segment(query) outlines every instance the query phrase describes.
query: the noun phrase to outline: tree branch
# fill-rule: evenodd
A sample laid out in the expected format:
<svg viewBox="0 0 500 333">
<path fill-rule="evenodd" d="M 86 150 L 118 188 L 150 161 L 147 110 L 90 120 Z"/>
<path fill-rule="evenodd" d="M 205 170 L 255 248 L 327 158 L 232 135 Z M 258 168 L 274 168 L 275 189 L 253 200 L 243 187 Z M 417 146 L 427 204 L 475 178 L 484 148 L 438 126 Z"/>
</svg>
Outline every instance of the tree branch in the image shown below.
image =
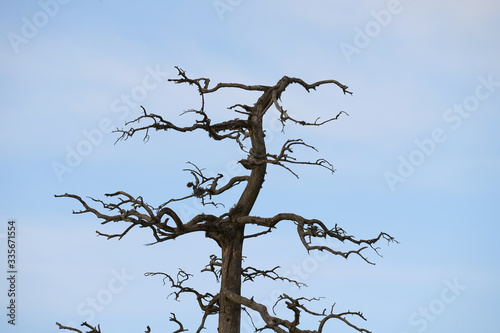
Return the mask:
<svg viewBox="0 0 500 333">
<path fill-rule="evenodd" d="M 178 70 L 178 75 L 181 78 L 175 79 L 170 79 L 168 80 L 177 84 L 183 83 L 187 83 L 190 85 L 196 85 L 200 94 L 212 93 L 222 88 L 237 88 L 245 90 L 256 91 L 265 91 L 270 88 L 269 86 L 259 85 L 246 85 L 238 83 L 218 83 L 215 87 L 211 88 L 208 87 L 210 83 L 210 79 L 206 78 L 191 79 L 186 76 L 186 72 L 177 66 L 174 67 Z"/>
<path fill-rule="evenodd" d="M 189 331 L 186 329 L 184 329 L 183 324 L 179 321 L 177 319 L 174 313 L 171 313 L 171 318 L 170 316 L 169 320 L 178 324 L 180 328 L 173 332 L 174 333 L 178 333 L 186 331 Z"/>
<path fill-rule="evenodd" d="M 309 299 L 302 297 L 295 299 L 283 293 L 278 299 L 275 305 L 283 300 L 287 308 L 293 312 L 293 321 L 287 320 L 269 314 L 266 306 L 257 302 L 252 298 L 250 299 L 232 292 L 225 290 L 224 293 L 226 297 L 233 301 L 257 312 L 265 323 L 265 326 L 256 329 L 256 332 L 262 331 L 266 329 L 270 329 L 278 333 L 322 333 L 326 322 L 331 319 L 338 319 L 359 332 L 366 333 L 372 333 L 369 331 L 359 327 L 351 323 L 346 317 L 350 316 L 354 316 L 366 321 L 362 313 L 349 311 L 335 314 L 332 307 L 330 313 L 326 313 L 326 309 L 319 313 L 310 310 L 301 303 L 301 301 L 309 301 L 318 300 L 317 298 Z M 299 329 L 301 315 L 303 312 L 314 316 L 323 317 L 317 329 L 313 330 Z"/>
<path fill-rule="evenodd" d="M 86 322 L 84 322 L 80 325 L 91 329 L 90 330 L 85 333 L 101 333 L 100 326 L 99 324 L 97 327 L 93 327 Z M 81 333 L 83 333 L 82 331 L 75 328 L 70 327 L 61 325 L 60 323 L 56 322 L 56 325 L 61 329 L 73 331 Z"/>
<path fill-rule="evenodd" d="M 219 195 L 239 184 L 244 181 L 248 181 L 249 176 L 237 176 L 230 179 L 227 184 L 221 187 L 217 188 L 218 182 L 224 176 L 221 174 L 216 175 L 218 176 L 212 177 L 206 177 L 203 173 L 203 169 L 198 168 L 194 163 L 187 162 L 195 168 L 191 169 L 185 169 L 182 171 L 189 171 L 192 175 L 196 181 L 187 183 L 187 187 L 193 188 L 193 196 L 201 199 L 203 205 L 210 204 L 217 206 L 218 204 L 211 202 L 205 202 L 205 198 L 208 196 L 210 200 L 214 196 Z"/>
<path fill-rule="evenodd" d="M 248 127 L 247 121 L 236 118 L 232 120 L 214 124 L 212 124 L 210 119 L 203 109 L 204 108 L 203 104 L 201 110 L 196 110 L 192 109 L 184 112 L 182 114 L 193 112 L 200 115 L 202 119 L 196 121 L 194 125 L 182 127 L 178 126 L 164 119 L 159 115 L 147 112 L 145 108 L 141 106 L 143 114 L 137 118 L 124 124 L 127 126 L 134 123 L 138 123 L 142 120 L 148 119 L 148 120 L 152 121 L 152 124 L 136 128 L 132 127 L 127 130 L 121 129 L 116 129 L 113 133 L 121 133 L 121 134 L 115 143 L 121 140 L 126 140 L 134 136 L 134 133 L 146 131 L 142 140 L 146 142 L 149 141 L 149 130 L 154 129 L 155 131 L 162 130 L 173 130 L 179 132 L 192 132 L 199 129 L 206 131 L 211 138 L 219 141 L 227 138 L 237 140 L 238 142 L 245 137 L 244 133 Z"/>
<path fill-rule="evenodd" d="M 285 142 L 279 154 L 267 154 L 265 158 L 261 156 L 257 156 L 251 153 L 247 159 L 240 160 L 239 163 L 243 165 L 247 169 L 252 169 L 259 165 L 266 164 L 264 163 L 278 165 L 284 168 L 294 175 L 297 179 L 299 176 L 287 166 L 284 163 L 303 165 L 313 165 L 322 167 L 332 172 L 335 172 L 333 165 L 325 159 L 319 159 L 314 162 L 306 161 L 298 161 L 288 153 L 293 153 L 292 146 L 298 145 L 307 147 L 316 151 L 318 150 L 314 147 L 307 144 L 300 139 L 290 139 Z"/>
<path fill-rule="evenodd" d="M 84 209 L 79 211 L 73 211 L 74 214 L 93 213 L 96 217 L 104 220 L 101 224 L 106 224 L 110 222 L 126 222 L 131 224 L 122 232 L 117 234 L 109 234 L 96 231 L 98 235 L 106 237 L 109 239 L 116 238 L 120 239 L 126 235 L 131 229 L 137 226 L 140 228 L 150 228 L 156 241 L 147 245 L 150 245 L 176 238 L 181 235 L 194 232 L 207 232 L 215 230 L 218 222 L 225 219 L 223 214 L 220 218 L 213 215 L 199 214 L 192 218 L 189 222 L 183 223 L 178 215 L 170 208 L 165 206 L 166 203 L 157 208 L 154 208 L 144 202 L 142 197 L 135 198 L 123 191 L 119 191 L 111 194 L 106 194 L 107 197 L 116 197 L 119 203 L 104 203 L 102 200 L 90 198 L 92 201 L 100 203 L 103 208 L 115 214 L 110 215 L 102 213 L 89 205 L 80 196 L 66 193 L 61 195 L 55 195 L 55 197 L 69 197 L 77 200 L 83 205 Z M 173 219 L 173 224 L 169 221 Z"/>
<path fill-rule="evenodd" d="M 56 324 L 59 328 L 60 329 L 74 331 L 79 333 L 83 333 L 82 331 L 75 328 L 70 327 L 66 326 L 63 325 L 57 322 L 56 323 Z"/>
<path fill-rule="evenodd" d="M 258 277 L 269 278 L 275 281 L 278 280 L 293 283 L 298 287 L 307 286 L 306 284 L 289 278 L 287 277 L 281 276 L 275 271 L 281 266 L 277 266 L 269 270 L 262 270 L 249 266 L 242 269 L 242 273 L 241 274 L 243 278 L 242 282 L 251 281 Z M 222 259 L 215 255 L 211 255 L 209 264 L 206 265 L 202 272 L 212 272 L 215 276 L 218 283 L 221 275 L 220 268 L 222 266 Z"/>
<path fill-rule="evenodd" d="M 175 280 L 168 274 L 161 272 L 149 272 L 145 273 L 145 276 L 151 276 L 160 275 L 164 276 L 163 280 L 164 286 L 167 279 L 170 283 L 170 287 L 178 290 L 173 292 L 168 295 L 169 298 L 173 294 L 177 302 L 181 294 L 186 293 L 191 293 L 195 295 L 200 308 L 203 312 L 203 316 L 200 324 L 196 332 L 198 333 L 205 328 L 205 323 L 208 316 L 216 314 L 219 312 L 219 294 L 213 295 L 209 293 L 202 294 L 193 288 L 181 285 L 188 280 L 192 275 L 187 273 L 180 268 Z M 185 330 L 184 329 L 181 323 L 176 319 L 174 321 L 180 325 L 180 329 Z M 175 316 L 172 312 L 173 318 L 175 318 Z M 181 330 L 175 332 L 182 332 Z"/>
<path fill-rule="evenodd" d="M 265 104 L 261 110 L 262 114 L 258 115 L 262 117 L 272 103 L 280 113 L 280 120 L 284 128 L 285 121 L 289 120 L 297 124 L 312 126 L 320 126 L 337 119 L 342 113 L 347 114 L 345 111 L 338 112 L 336 116 L 323 121 L 318 118 L 313 122 L 309 122 L 293 118 L 288 113 L 279 103 L 282 94 L 290 84 L 299 84 L 308 92 L 322 85 L 329 84 L 334 84 L 341 88 L 344 94 L 352 94 L 347 87 L 336 80 L 323 80 L 310 84 L 298 78 L 284 76 L 275 86 L 257 85 L 248 85 L 237 83 L 218 83 L 214 88 L 209 88 L 210 79 L 206 78 L 191 79 L 187 76 L 185 71 L 176 66 L 179 78 L 167 80 L 178 84 L 185 83 L 196 86 L 201 99 L 201 106 L 199 110 L 191 109 L 184 111 L 181 115 L 188 113 L 195 113 L 202 117 L 198 120 L 193 125 L 184 127 L 175 125 L 159 115 L 147 112 L 145 108 L 141 106 L 143 114 L 137 118 L 124 124 L 127 126 L 133 123 L 138 123 L 142 120 L 147 119 L 153 122 L 152 124 L 135 128 L 131 127 L 129 130 L 117 129 L 113 132 L 121 133 L 121 136 L 116 141 L 125 140 L 133 136 L 137 132 L 145 131 L 143 141 L 149 141 L 149 129 L 160 130 L 172 130 L 180 132 L 190 132 L 201 129 L 207 132 L 212 139 L 219 140 L 229 138 L 237 141 L 241 148 L 243 148 L 242 140 L 249 136 L 250 124 L 248 120 L 242 120 L 238 118 L 216 124 L 212 124 L 210 119 L 205 111 L 205 102 L 204 95 L 215 92 L 223 88 L 235 88 L 250 91 L 260 91 L 264 92 L 262 98 L 257 101 Z M 242 107 L 244 111 L 235 111 L 249 116 L 255 114 L 256 108 L 241 104 L 236 104 L 228 108 Z"/>
<path fill-rule="evenodd" d="M 328 229 L 322 221 L 315 219 L 306 219 L 300 215 L 289 213 L 282 213 L 270 218 L 266 218 L 251 216 L 244 216 L 237 219 L 238 223 L 247 224 L 253 224 L 271 229 L 275 228 L 278 223 L 285 220 L 293 221 L 297 226 L 297 233 L 302 243 L 308 252 L 312 250 L 325 251 L 329 252 L 335 255 L 340 255 L 346 259 L 353 254 L 357 255 L 369 264 L 374 264 L 365 257 L 362 251 L 369 247 L 371 248 L 381 257 L 375 244 L 382 239 L 387 241 L 388 243 L 393 242 L 398 243 L 393 237 L 385 233 L 381 232 L 377 237 L 369 239 L 357 239 L 353 236 L 349 235 L 341 228 L 336 223 L 334 228 Z M 347 251 L 339 251 L 327 246 L 317 245 L 312 245 L 312 239 L 322 238 L 327 239 L 328 237 L 336 239 L 342 243 L 347 242 L 360 247 L 358 249 Z"/>
<path fill-rule="evenodd" d="M 281 94 L 285 91 L 288 86 L 295 83 L 301 85 L 309 93 L 311 89 L 314 90 L 319 86 L 326 84 L 332 84 L 336 85 L 341 88 L 344 94 L 348 94 L 352 95 L 352 92 L 348 91 L 348 87 L 335 80 L 326 80 L 318 81 L 312 84 L 308 84 L 302 80 L 302 79 L 284 76 L 273 88 L 272 97 L 272 102 L 275 107 L 280 113 L 280 120 L 284 128 L 285 123 L 288 119 L 294 123 L 299 124 L 305 126 L 320 126 L 333 120 L 337 120 L 339 116 L 343 113 L 348 114 L 344 111 L 340 111 L 336 116 L 326 120 L 320 122 L 318 117 L 314 122 L 309 122 L 292 118 L 282 106 L 278 102 L 281 98 Z"/>
</svg>

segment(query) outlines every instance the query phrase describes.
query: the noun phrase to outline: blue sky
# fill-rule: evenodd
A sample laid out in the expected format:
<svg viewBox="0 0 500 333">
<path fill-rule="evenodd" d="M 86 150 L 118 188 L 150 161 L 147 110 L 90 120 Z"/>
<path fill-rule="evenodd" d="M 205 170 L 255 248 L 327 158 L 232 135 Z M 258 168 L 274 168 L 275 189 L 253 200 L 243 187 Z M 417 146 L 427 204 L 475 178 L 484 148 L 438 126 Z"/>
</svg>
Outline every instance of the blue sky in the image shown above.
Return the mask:
<svg viewBox="0 0 500 333">
<path fill-rule="evenodd" d="M 319 154 L 297 150 L 297 156 L 328 159 L 338 171 L 332 175 L 322 169 L 296 168 L 299 180 L 282 169 L 270 167 L 260 200 L 252 213 L 268 217 L 280 212 L 293 212 L 343 226 L 349 233 L 364 238 L 386 231 L 401 243 L 380 248 L 383 259 L 370 252 L 375 267 L 358 260 L 307 254 L 286 222 L 274 234 L 245 243 L 248 264 L 268 268 L 278 265 L 293 277 L 302 277 L 310 287 L 301 291 L 306 297 L 325 296 L 315 309 L 327 308 L 335 302 L 337 311 L 360 310 L 369 321 L 356 323 L 375 332 L 389 333 L 499 331 L 497 311 L 500 306 L 498 225 L 500 93 L 500 4 L 493 1 L 350 1 L 255 1 L 241 0 L 156 2 L 152 1 L 0 1 L 0 143 L 0 238 L 2 271 L 6 274 L 6 235 L 9 218 L 18 221 L 17 326 L 8 325 L 2 313 L 1 332 L 57 331 L 56 323 L 100 323 L 103 331 L 143 332 L 148 324 L 154 333 L 178 328 L 167 319 L 172 311 L 194 332 L 200 315 L 188 295 L 179 303 L 169 298 L 160 278 L 143 276 L 148 271 L 176 272 L 178 266 L 195 275 L 194 285 L 215 292 L 218 287 L 207 274 L 198 273 L 218 247 L 200 234 L 148 247 L 152 235 L 140 229 L 119 242 L 95 237 L 95 230 L 118 231 L 120 226 L 101 226 L 93 216 L 70 214 L 81 207 L 76 201 L 52 197 L 66 192 L 103 198 L 104 193 L 125 190 L 155 205 L 186 193 L 189 175 L 181 171 L 189 160 L 214 173 L 222 172 L 229 176 L 240 171 L 234 164 L 242 155 L 233 144 L 207 142 L 202 134 L 153 133 L 147 145 L 139 137 L 114 145 L 117 136 L 107 131 L 139 115 L 139 105 L 180 123 L 191 120 L 177 117 L 183 110 L 200 106 L 195 90 L 166 82 L 177 74 L 173 66 L 181 66 L 191 77 L 210 77 L 211 81 L 274 85 L 283 75 L 300 77 L 308 82 L 333 78 L 349 86 L 354 95 L 345 96 L 333 86 L 324 86 L 309 94 L 294 86 L 282 96 L 286 110 L 309 121 L 345 110 L 350 114 L 319 128 L 288 127 L 283 135 L 272 112 L 266 120 L 270 150 L 279 148 L 287 138 L 300 138 L 319 149 Z M 254 95 L 229 91 L 207 98 L 207 107 L 213 119 L 228 119 L 235 115 L 225 108 L 236 103 L 253 103 Z M 297 293 L 291 286 L 258 281 L 242 290 L 267 304 L 278 292 Z M 189 201 L 176 207 L 186 219 L 202 210 L 198 203 Z M 1 303 L 5 313 L 7 280 L 2 279 Z M 237 189 L 223 199 L 229 207 L 238 195 Z M 339 332 L 353 331 L 332 323 Z M 207 326 L 214 332 L 214 318 Z M 248 320 L 244 319 L 244 332 L 248 331 Z"/>
</svg>

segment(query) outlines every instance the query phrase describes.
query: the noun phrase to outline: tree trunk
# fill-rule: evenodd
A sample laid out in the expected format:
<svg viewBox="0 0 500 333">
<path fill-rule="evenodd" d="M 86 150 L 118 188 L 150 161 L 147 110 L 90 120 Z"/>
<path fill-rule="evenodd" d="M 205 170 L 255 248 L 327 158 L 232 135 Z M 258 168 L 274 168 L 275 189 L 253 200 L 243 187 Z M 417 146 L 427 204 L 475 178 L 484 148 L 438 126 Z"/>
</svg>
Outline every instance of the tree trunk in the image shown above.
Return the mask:
<svg viewBox="0 0 500 333">
<path fill-rule="evenodd" d="M 241 293 L 242 247 L 243 247 L 244 225 L 235 228 L 231 228 L 228 232 L 222 243 L 222 252 L 221 285 L 219 309 L 219 324 L 218 333 L 235 333 L 240 332 L 241 310 L 240 304 L 232 302 L 224 296 L 224 291 L 229 291 L 238 295 L 242 294 Z"/>
<path fill-rule="evenodd" d="M 241 313 L 241 305 L 230 301 L 224 295 L 224 291 L 229 291 L 237 295 L 241 295 L 242 252 L 244 236 L 244 225 L 237 225 L 231 222 L 224 230 L 219 244 L 222 249 L 221 288 L 220 292 L 219 315 L 219 320 L 218 333 L 236 333 L 240 332 Z M 266 162 L 253 168 L 248 182 L 238 202 L 232 210 L 234 217 L 249 215 L 255 203 L 265 178 L 266 170 Z M 264 112 L 261 111 L 249 119 L 252 129 L 251 142 L 252 140 L 252 155 L 248 158 L 265 158 L 266 152 L 262 122 L 262 116 Z"/>
</svg>

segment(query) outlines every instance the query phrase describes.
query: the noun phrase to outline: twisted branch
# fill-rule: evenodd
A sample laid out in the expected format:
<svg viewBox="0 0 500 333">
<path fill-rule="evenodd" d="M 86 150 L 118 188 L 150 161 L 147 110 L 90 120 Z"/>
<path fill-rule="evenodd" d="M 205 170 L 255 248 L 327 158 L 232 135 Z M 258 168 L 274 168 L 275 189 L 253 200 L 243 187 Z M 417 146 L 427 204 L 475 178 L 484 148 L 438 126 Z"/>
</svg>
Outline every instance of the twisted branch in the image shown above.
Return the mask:
<svg viewBox="0 0 500 333">
<path fill-rule="evenodd" d="M 205 198 L 208 196 L 210 200 L 213 196 L 221 194 L 244 181 L 248 181 L 249 176 L 238 176 L 231 178 L 227 184 L 217 189 L 218 181 L 224 176 L 220 172 L 217 176 L 213 177 L 206 177 L 203 173 L 203 169 L 201 169 L 191 162 L 187 162 L 194 167 L 193 169 L 187 168 L 182 171 L 189 171 L 192 175 L 196 181 L 187 183 L 187 187 L 193 188 L 193 194 L 189 197 L 193 196 L 201 199 L 203 205 L 210 204 L 216 206 L 220 204 L 212 202 L 205 202 Z"/>
<path fill-rule="evenodd" d="M 212 124 L 210 119 L 204 110 L 204 101 L 202 101 L 202 108 L 198 110 L 191 109 L 184 112 L 181 115 L 192 112 L 201 115 L 201 119 L 196 121 L 194 125 L 182 127 L 175 125 L 169 121 L 165 120 L 162 116 L 152 113 L 148 113 L 145 108 L 141 106 L 143 113 L 142 115 L 131 121 L 125 123 L 126 126 L 134 123 L 138 123 L 142 120 L 149 120 L 153 123 L 145 126 L 135 128 L 133 127 L 127 130 L 121 129 L 117 129 L 112 132 L 116 133 L 121 133 L 115 143 L 122 140 L 126 140 L 132 137 L 138 132 L 146 131 L 142 140 L 145 142 L 149 141 L 149 130 L 153 129 L 157 131 L 162 130 L 173 130 L 179 132 L 192 132 L 196 130 L 203 130 L 207 132 L 210 137 L 216 140 L 231 139 L 239 141 L 239 139 L 245 137 L 245 130 L 248 126 L 247 121 L 239 119 L 238 118 L 220 123 Z"/>
<path fill-rule="evenodd" d="M 278 83 L 274 88 L 275 88 L 272 93 L 272 102 L 275 107 L 280 113 L 280 120 L 284 129 L 286 121 L 290 120 L 291 122 L 305 126 L 320 126 L 337 119 L 342 113 L 347 114 L 345 111 L 340 111 L 336 116 L 326 120 L 320 122 L 318 117 L 314 122 L 309 122 L 302 120 L 298 120 L 290 116 L 287 111 L 277 101 L 281 99 L 281 95 L 286 89 L 290 84 L 298 84 L 302 86 L 308 93 L 311 89 L 314 90 L 318 87 L 325 84 L 332 84 L 336 85 L 341 88 L 344 94 L 348 94 L 352 95 L 352 92 L 348 91 L 348 87 L 342 84 L 336 80 L 326 80 L 318 81 L 312 84 L 308 84 L 304 81 L 302 79 L 284 76 Z"/>
<path fill-rule="evenodd" d="M 186 331 L 189 331 L 186 329 L 184 329 L 183 324 L 179 321 L 177 319 L 174 313 L 171 313 L 171 318 L 170 316 L 169 320 L 178 324 L 180 328 L 173 332 L 174 333 L 178 333 Z"/>
<path fill-rule="evenodd" d="M 300 215 L 289 213 L 282 213 L 269 218 L 265 218 L 252 216 L 244 216 L 237 219 L 238 223 L 247 224 L 252 224 L 269 228 L 269 229 L 263 232 L 266 233 L 275 228 L 278 223 L 285 220 L 293 221 L 297 227 L 297 233 L 302 243 L 308 252 L 312 250 L 325 251 L 344 257 L 346 259 L 353 254 L 358 256 L 368 263 L 374 265 L 374 263 L 367 259 L 362 252 L 369 247 L 373 249 L 377 255 L 381 256 L 375 244 L 381 240 L 386 240 L 388 243 L 393 242 L 398 243 L 393 237 L 383 232 L 379 233 L 377 237 L 369 239 L 357 239 L 353 236 L 348 234 L 340 227 L 336 224 L 332 229 L 327 228 L 325 224 L 321 221 L 316 219 L 306 219 Z M 348 251 L 340 251 L 324 245 L 313 245 L 311 240 L 320 238 L 327 239 L 328 237 L 335 239 L 343 243 L 348 243 L 359 246 L 360 248 Z"/>
<path fill-rule="evenodd" d="M 250 299 L 232 292 L 225 290 L 224 295 L 231 300 L 257 312 L 266 324 L 260 328 L 256 328 L 256 332 L 262 331 L 266 329 L 270 329 L 278 333 L 322 333 L 326 323 L 331 319 L 337 319 L 359 332 L 366 333 L 371 333 L 371 332 L 352 323 L 346 317 L 353 316 L 366 321 L 362 313 L 349 311 L 338 313 L 333 313 L 334 303 L 329 313 L 324 309 L 321 313 L 310 310 L 305 305 L 300 302 L 305 301 L 317 301 L 317 298 L 309 299 L 302 297 L 294 299 L 286 294 L 281 295 L 273 307 L 273 312 L 275 307 L 279 302 L 284 301 L 287 308 L 293 312 L 293 320 L 288 320 L 277 317 L 270 314 L 266 306 L 255 301 L 253 297 Z M 302 313 L 306 313 L 313 316 L 322 317 L 316 330 L 312 330 L 300 329 L 299 326 Z"/>
<path fill-rule="evenodd" d="M 144 202 L 142 197 L 135 198 L 123 191 L 119 191 L 114 193 L 106 194 L 107 197 L 116 197 L 119 203 L 106 203 L 98 199 L 90 198 L 92 201 L 100 203 L 104 209 L 106 209 L 115 214 L 105 214 L 92 207 L 84 200 L 80 196 L 66 193 L 61 195 L 55 195 L 55 197 L 69 197 L 77 200 L 83 205 L 84 209 L 77 211 L 73 211 L 73 214 L 93 213 L 97 218 L 103 219 L 102 225 L 112 222 L 125 222 L 130 224 L 123 232 L 116 234 L 109 234 L 96 231 L 99 236 L 103 236 L 109 239 L 116 238 L 120 239 L 136 226 L 140 228 L 150 228 L 156 241 L 147 245 L 150 245 L 168 240 L 174 239 L 181 235 L 194 232 L 209 232 L 217 229 L 217 223 L 226 219 L 224 215 L 220 217 L 204 214 L 198 214 L 189 221 L 184 224 L 175 211 L 163 204 L 159 208 L 154 208 Z"/>
<path fill-rule="evenodd" d="M 198 333 L 205 328 L 205 323 L 208 316 L 216 314 L 219 312 L 219 294 L 214 295 L 210 293 L 203 294 L 192 288 L 181 285 L 188 280 L 192 275 L 187 273 L 180 268 L 175 279 L 168 274 L 161 272 L 149 272 L 145 273 L 145 276 L 151 276 L 160 275 L 164 276 L 163 280 L 164 286 L 167 279 L 170 283 L 170 287 L 178 290 L 172 292 L 168 296 L 174 295 L 177 302 L 181 294 L 186 293 L 194 294 L 200 308 L 203 312 L 203 316 L 200 324 L 196 332 Z M 180 325 L 180 329 L 175 332 L 181 332 L 185 330 L 180 322 L 175 318 L 175 314 L 172 313 L 171 321 L 174 321 Z"/>
<path fill-rule="evenodd" d="M 277 266 L 269 270 L 262 270 L 249 266 L 244 268 L 243 268 L 241 274 L 243 278 L 242 282 L 251 281 L 253 282 L 257 277 L 269 278 L 275 281 L 278 280 L 295 284 L 298 287 L 307 286 L 306 284 L 289 278 L 287 277 L 281 276 L 275 271 L 281 267 Z M 220 268 L 222 266 L 222 259 L 215 255 L 211 255 L 209 264 L 206 265 L 202 272 L 212 272 L 215 276 L 218 283 L 221 275 Z"/>
<path fill-rule="evenodd" d="M 307 161 L 299 161 L 290 155 L 293 151 L 292 146 L 298 145 L 307 147 L 316 151 L 318 150 L 314 147 L 307 144 L 301 139 L 288 139 L 283 145 L 279 154 L 268 154 L 264 157 L 255 155 L 250 149 L 250 154 L 248 158 L 240 160 L 239 163 L 243 165 L 247 169 L 252 169 L 259 165 L 266 164 L 274 164 L 283 167 L 291 173 L 297 178 L 300 177 L 284 163 L 287 163 L 301 165 L 311 165 L 323 167 L 333 173 L 335 170 L 332 164 L 325 159 L 319 159 L 313 162 Z"/>
</svg>

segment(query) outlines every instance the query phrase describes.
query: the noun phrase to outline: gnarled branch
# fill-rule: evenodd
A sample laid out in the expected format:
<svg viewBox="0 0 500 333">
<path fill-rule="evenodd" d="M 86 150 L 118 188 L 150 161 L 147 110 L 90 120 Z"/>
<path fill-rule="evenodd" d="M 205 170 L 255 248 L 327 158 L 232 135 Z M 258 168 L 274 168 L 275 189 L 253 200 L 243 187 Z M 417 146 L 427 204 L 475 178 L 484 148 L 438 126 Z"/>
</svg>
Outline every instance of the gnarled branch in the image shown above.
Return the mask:
<svg viewBox="0 0 500 333">
<path fill-rule="evenodd" d="M 179 132 L 192 132 L 196 130 L 203 130 L 207 132 L 211 138 L 217 140 L 230 139 L 239 140 L 245 137 L 244 133 L 248 127 L 247 121 L 239 119 L 238 118 L 220 123 L 212 124 L 210 119 L 203 109 L 197 110 L 192 109 L 184 112 L 180 115 L 187 113 L 194 112 L 201 115 L 202 119 L 196 121 L 194 125 L 182 127 L 175 125 L 171 122 L 166 120 L 161 116 L 153 113 L 148 113 L 145 108 L 141 106 L 143 114 L 135 119 L 124 124 L 127 126 L 134 123 L 138 123 L 142 120 L 151 120 L 152 124 L 135 128 L 132 127 L 127 130 L 121 129 L 117 129 L 112 132 L 122 133 L 116 141 L 126 140 L 134 136 L 135 133 L 140 132 L 145 132 L 143 139 L 146 143 L 149 139 L 149 130 L 153 129 L 157 131 L 162 130 L 173 130 Z"/>
<path fill-rule="evenodd" d="M 203 312 L 203 316 L 200 324 L 196 332 L 198 333 L 205 328 L 205 323 L 208 316 L 216 314 L 219 312 L 219 294 L 214 295 L 209 293 L 202 294 L 196 290 L 190 287 L 183 286 L 183 283 L 187 281 L 192 275 L 187 273 L 180 268 L 175 279 L 168 274 L 161 272 L 149 272 L 145 273 L 145 276 L 163 275 L 163 283 L 166 284 L 167 279 L 170 283 L 170 288 L 178 289 L 169 294 L 169 296 L 174 295 L 176 300 L 178 300 L 181 294 L 186 293 L 194 294 L 200 308 Z M 182 325 L 176 318 L 174 321 L 180 325 L 180 329 L 184 330 Z M 173 319 L 176 316 L 172 313 Z M 183 332 L 179 330 L 175 332 Z"/>
<path fill-rule="evenodd" d="M 104 208 L 115 214 L 105 214 L 92 207 L 84 200 L 80 196 L 66 193 L 61 195 L 55 195 L 55 197 L 69 197 L 77 200 L 83 205 L 84 209 L 79 211 L 73 211 L 74 214 L 92 213 L 97 217 L 104 220 L 101 224 L 106 224 L 110 222 L 125 222 L 130 224 L 123 232 L 116 234 L 109 234 L 96 231 L 98 235 L 106 237 L 109 239 L 116 238 L 120 239 L 136 226 L 140 228 L 150 228 L 156 241 L 147 245 L 149 245 L 176 238 L 181 235 L 194 232 L 207 232 L 212 231 L 217 228 L 217 222 L 224 219 L 224 215 L 221 217 L 205 214 L 198 214 L 189 221 L 184 224 L 179 216 L 170 208 L 163 205 L 157 208 L 154 208 L 144 202 L 141 196 L 135 198 L 122 190 L 114 193 L 106 194 L 107 197 L 116 197 L 119 203 L 106 203 L 98 199 L 90 198 L 92 201 L 100 203 Z M 173 219 L 173 224 L 169 221 Z"/>
<path fill-rule="evenodd" d="M 307 219 L 299 215 L 290 213 L 282 213 L 269 218 L 265 218 L 252 216 L 244 216 L 237 219 L 238 223 L 247 224 L 252 224 L 269 228 L 266 233 L 275 228 L 278 223 L 285 220 L 293 221 L 296 225 L 298 235 L 302 243 L 308 252 L 312 250 L 325 251 L 329 252 L 335 255 L 340 255 L 346 259 L 353 254 L 357 255 L 369 264 L 374 264 L 363 255 L 362 251 L 369 247 L 371 248 L 380 256 L 378 249 L 375 245 L 379 240 L 385 240 L 388 242 L 397 242 L 393 237 L 383 232 L 379 233 L 377 237 L 369 239 L 357 239 L 353 236 L 348 234 L 340 227 L 336 223 L 333 228 L 329 229 L 322 221 L 315 219 Z M 342 243 L 349 243 L 360 247 L 357 249 L 346 251 L 335 250 L 329 246 L 319 245 L 313 245 L 311 240 L 321 238 L 325 239 L 330 238 L 336 239 Z"/>
<path fill-rule="evenodd" d="M 362 313 L 349 311 L 338 313 L 333 312 L 334 304 L 328 314 L 325 309 L 321 312 L 310 311 L 301 301 L 311 301 L 318 300 L 317 298 L 309 299 L 303 297 L 297 298 L 293 298 L 283 293 L 278 299 L 275 305 L 283 300 L 287 308 L 293 312 L 293 320 L 288 320 L 277 317 L 270 314 L 266 306 L 255 301 L 253 297 L 250 299 L 232 292 L 225 290 L 224 295 L 231 300 L 257 312 L 266 324 L 260 328 L 256 328 L 256 332 L 270 329 L 278 333 L 322 333 L 326 322 L 331 319 L 337 319 L 359 332 L 366 333 L 371 333 L 371 332 L 352 323 L 346 318 L 349 316 L 354 316 L 366 321 Z M 297 326 L 299 326 L 302 313 L 306 313 L 313 316 L 322 317 L 317 329 L 313 330 L 302 329 Z"/>
<path fill-rule="evenodd" d="M 176 318 L 175 313 L 171 313 L 171 317 L 168 319 L 173 322 L 174 322 L 179 325 L 179 329 L 178 329 L 172 333 L 178 333 L 186 331 L 188 331 L 188 330 L 184 328 L 182 323 Z"/>
<path fill-rule="evenodd" d="M 318 150 L 314 147 L 307 144 L 301 139 L 288 139 L 283 145 L 279 154 L 267 154 L 265 157 L 254 155 L 251 149 L 249 158 L 238 161 L 247 169 L 252 169 L 259 165 L 266 164 L 273 164 L 278 165 L 284 168 L 294 175 L 297 179 L 300 177 L 285 164 L 286 163 L 301 165 L 313 165 L 322 167 L 332 172 L 336 171 L 331 163 L 324 159 L 319 159 L 313 162 L 307 161 L 299 161 L 290 155 L 293 151 L 292 146 L 298 145 L 307 147 L 316 151 Z"/>
<path fill-rule="evenodd" d="M 298 287 L 307 286 L 306 284 L 289 278 L 287 277 L 281 276 L 275 271 L 281 267 L 276 265 L 274 268 L 267 270 L 262 270 L 254 267 L 248 266 L 243 268 L 241 274 L 243 278 L 242 282 L 251 281 L 253 282 L 257 277 L 269 278 L 274 281 L 278 280 L 293 283 Z M 206 265 L 202 272 L 212 272 L 215 276 L 218 283 L 220 278 L 221 273 L 219 268 L 222 267 L 222 259 L 215 255 L 211 255 L 209 264 Z"/>
<path fill-rule="evenodd" d="M 189 171 L 192 175 L 196 181 L 187 183 L 187 187 L 193 188 L 193 196 L 201 199 L 203 205 L 210 204 L 216 206 L 219 204 L 212 202 L 205 202 L 205 198 L 209 197 L 210 200 L 214 196 L 221 194 L 244 181 L 248 181 L 249 176 L 237 176 L 230 179 L 227 184 L 221 187 L 217 188 L 218 182 L 224 176 L 220 172 L 217 176 L 213 177 L 206 177 L 203 173 L 203 169 L 201 169 L 194 164 L 188 161 L 188 164 L 192 165 L 194 169 L 188 168 L 183 171 Z"/>
</svg>

